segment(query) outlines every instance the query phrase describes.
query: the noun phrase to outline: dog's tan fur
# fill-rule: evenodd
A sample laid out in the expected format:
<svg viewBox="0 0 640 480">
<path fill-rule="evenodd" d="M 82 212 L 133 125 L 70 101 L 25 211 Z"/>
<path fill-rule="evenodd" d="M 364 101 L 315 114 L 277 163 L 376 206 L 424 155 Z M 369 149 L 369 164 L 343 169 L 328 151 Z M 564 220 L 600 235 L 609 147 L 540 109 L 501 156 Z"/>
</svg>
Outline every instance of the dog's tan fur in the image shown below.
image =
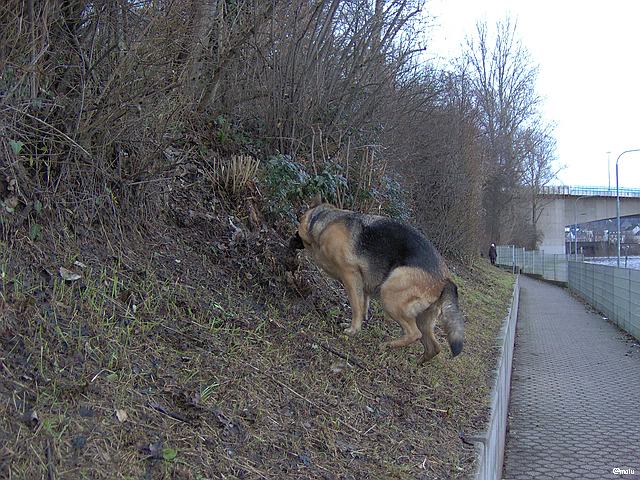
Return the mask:
<svg viewBox="0 0 640 480">
<path fill-rule="evenodd" d="M 367 226 L 374 225 L 379 221 L 385 221 L 384 217 L 357 214 L 351 211 L 338 209 L 328 204 L 320 204 L 311 208 L 302 216 L 297 234 L 302 244 L 311 254 L 316 264 L 332 277 L 340 281 L 345 287 L 352 310 L 351 326 L 344 331 L 352 336 L 360 330 L 368 311 L 370 295 L 379 295 L 384 311 L 402 327 L 404 333 L 401 337 L 384 343 L 383 347 L 403 347 L 420 339 L 425 350 L 420 363 L 429 360 L 440 352 L 440 347 L 434 335 L 434 322 L 443 315 L 443 307 L 452 314 L 450 323 L 445 317 L 445 327 L 455 356 L 462 347 L 463 328 L 461 316 L 457 308 L 457 292 L 453 303 L 449 295 L 444 295 L 445 286 L 451 284 L 451 275 L 443 260 L 431 245 L 427 267 L 406 265 L 394 267 L 383 276 L 376 267 L 377 259 L 358 248 L 359 237 Z M 291 242 L 298 241 L 295 236 Z"/>
</svg>

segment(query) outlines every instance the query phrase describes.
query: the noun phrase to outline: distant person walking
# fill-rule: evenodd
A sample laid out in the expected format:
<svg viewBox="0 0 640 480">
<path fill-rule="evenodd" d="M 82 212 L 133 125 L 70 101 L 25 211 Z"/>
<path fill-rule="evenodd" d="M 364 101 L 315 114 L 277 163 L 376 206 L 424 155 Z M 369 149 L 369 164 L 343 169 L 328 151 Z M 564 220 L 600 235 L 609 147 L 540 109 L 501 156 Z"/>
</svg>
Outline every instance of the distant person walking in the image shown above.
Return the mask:
<svg viewBox="0 0 640 480">
<path fill-rule="evenodd" d="M 494 243 L 492 243 L 489 249 L 489 258 L 491 262 L 492 265 L 495 265 L 496 261 L 497 255 L 496 247 Z"/>
</svg>

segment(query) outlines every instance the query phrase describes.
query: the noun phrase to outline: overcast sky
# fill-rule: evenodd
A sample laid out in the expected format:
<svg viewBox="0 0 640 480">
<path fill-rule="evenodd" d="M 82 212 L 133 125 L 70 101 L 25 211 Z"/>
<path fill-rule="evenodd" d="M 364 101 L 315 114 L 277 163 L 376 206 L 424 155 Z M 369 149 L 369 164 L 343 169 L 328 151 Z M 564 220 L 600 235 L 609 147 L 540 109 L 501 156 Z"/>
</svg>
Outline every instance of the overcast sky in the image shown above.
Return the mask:
<svg viewBox="0 0 640 480">
<path fill-rule="evenodd" d="M 615 189 L 615 159 L 624 150 L 640 148 L 640 0 L 612 0 L 608 1 L 578 0 L 428 0 L 424 12 L 432 17 L 428 53 L 431 58 L 439 58 L 442 62 L 461 53 L 465 36 L 474 34 L 477 20 L 486 20 L 490 28 L 508 15 L 517 22 L 517 34 L 531 54 L 533 62 L 539 65 L 538 92 L 544 99 L 542 110 L 548 120 L 556 124 L 558 166 L 566 165 L 552 184 L 608 186 L 607 152 L 611 152 L 610 183 Z M 640 188 L 640 152 L 625 154 L 620 160 L 620 186 Z"/>
</svg>

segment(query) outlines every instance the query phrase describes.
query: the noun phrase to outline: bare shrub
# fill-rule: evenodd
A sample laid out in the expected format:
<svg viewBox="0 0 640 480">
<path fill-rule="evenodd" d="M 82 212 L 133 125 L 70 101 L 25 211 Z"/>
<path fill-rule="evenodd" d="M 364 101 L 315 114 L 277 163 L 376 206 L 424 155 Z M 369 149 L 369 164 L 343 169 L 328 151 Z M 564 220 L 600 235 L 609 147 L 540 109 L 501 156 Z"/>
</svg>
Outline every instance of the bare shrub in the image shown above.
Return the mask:
<svg viewBox="0 0 640 480">
<path fill-rule="evenodd" d="M 212 0 L 187 2 L 115 0 L 64 2 L 36 2 L 13 0 L 0 6 L 0 21 L 11 27 L 0 32 L 0 68 L 1 74 L 0 125 L 9 138 L 24 142 L 25 148 L 14 168 L 23 170 L 35 190 L 51 196 L 89 219 L 130 208 L 153 208 L 158 187 L 170 177 L 172 166 L 162 153 L 172 142 L 201 141 L 216 151 L 221 142 L 207 137 L 206 126 L 222 114 L 241 127 L 245 138 L 261 138 L 264 153 L 306 153 L 320 147 L 332 159 L 343 153 L 349 138 L 353 145 L 369 145 L 382 129 L 391 128 L 382 114 L 396 99 L 395 83 L 421 48 L 407 38 L 416 27 L 421 2 L 404 0 L 340 2 L 335 0 L 312 3 L 302 0 L 282 3 Z M 312 145 L 318 131 L 323 131 L 321 144 Z M 243 144 L 239 144 L 235 153 L 242 153 Z M 189 131 L 199 132 L 190 138 Z"/>
<path fill-rule="evenodd" d="M 327 190 L 339 206 L 382 213 L 403 190 L 391 180 L 393 171 L 401 171 L 421 221 L 442 249 L 463 256 L 472 249 L 464 239 L 479 238 L 477 221 L 495 205 L 494 200 L 477 205 L 479 191 L 498 192 L 507 181 L 524 182 L 522 163 L 501 164 L 519 152 L 516 133 L 508 130 L 517 113 L 502 104 L 498 120 L 489 117 L 496 99 L 489 98 L 491 89 L 463 71 L 449 77 L 420 66 L 422 0 L 336 0 L 273 2 L 213 0 L 109 0 L 62 2 L 10 0 L 0 5 L 0 78 L 0 129 L 4 152 L 20 142 L 21 150 L 0 157 L 2 176 L 11 178 L 21 193 L 19 210 L 39 200 L 61 219 L 88 223 L 123 218 L 155 219 L 164 205 L 180 159 L 217 158 L 213 176 L 217 193 L 239 197 L 258 168 L 253 159 L 283 155 L 301 166 L 311 179 L 307 189 Z M 488 126 L 501 120 L 499 134 L 490 136 Z M 476 67 L 478 57 L 469 56 L 465 68 Z M 396 212 L 409 210 L 394 200 Z M 528 84 L 522 90 L 524 97 L 531 91 Z M 507 41 L 512 33 L 507 29 L 503 36 Z"/>
<path fill-rule="evenodd" d="M 29 191 L 51 199 L 61 211 L 71 210 L 78 219 L 89 221 L 101 215 L 111 215 L 121 211 L 134 212 L 154 207 L 160 196 L 156 194 L 167 167 L 163 152 L 171 140 L 167 134 L 176 129 L 189 106 L 180 91 L 181 58 L 185 52 L 173 35 L 186 35 L 181 13 L 173 3 L 159 3 L 157 8 L 138 2 L 120 2 L 105 0 L 96 2 L 33 2 L 11 1 L 0 7 L 0 22 L 10 27 L 2 30 L 1 39 L 0 72 L 7 83 L 0 101 L 0 127 L 8 138 L 24 142 L 23 152 L 8 167 L 30 186 Z"/>
</svg>

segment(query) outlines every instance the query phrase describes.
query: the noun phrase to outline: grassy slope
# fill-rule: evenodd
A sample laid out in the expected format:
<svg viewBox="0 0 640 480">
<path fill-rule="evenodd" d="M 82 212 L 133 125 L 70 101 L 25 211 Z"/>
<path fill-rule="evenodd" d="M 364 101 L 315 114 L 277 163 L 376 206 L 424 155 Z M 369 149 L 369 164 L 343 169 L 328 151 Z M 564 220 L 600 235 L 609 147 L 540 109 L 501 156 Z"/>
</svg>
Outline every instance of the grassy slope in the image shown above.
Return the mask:
<svg viewBox="0 0 640 480">
<path fill-rule="evenodd" d="M 230 253 L 229 238 L 201 239 L 176 228 L 137 245 L 87 244 L 75 237 L 47 250 L 52 238 L 18 251 L 0 247 L 0 478 L 133 478 L 458 478 L 473 472 L 474 450 L 459 437 L 481 427 L 486 415 L 488 385 L 495 362 L 495 339 L 510 299 L 513 277 L 481 261 L 472 269 L 458 269 L 461 303 L 467 319 L 465 351 L 453 361 L 446 349 L 428 365 L 418 369 L 419 347 L 381 353 L 378 343 L 399 333 L 396 325 L 382 319 L 376 304 L 373 317 L 355 340 L 342 335 L 339 323 L 350 314 L 341 291 L 304 262 L 297 274 L 309 279 L 299 295 L 283 278 L 260 274 L 262 266 L 276 260 L 253 247 L 265 238 L 250 238 Z M 83 279 L 65 283 L 57 273 L 60 265 L 82 272 Z"/>
</svg>

